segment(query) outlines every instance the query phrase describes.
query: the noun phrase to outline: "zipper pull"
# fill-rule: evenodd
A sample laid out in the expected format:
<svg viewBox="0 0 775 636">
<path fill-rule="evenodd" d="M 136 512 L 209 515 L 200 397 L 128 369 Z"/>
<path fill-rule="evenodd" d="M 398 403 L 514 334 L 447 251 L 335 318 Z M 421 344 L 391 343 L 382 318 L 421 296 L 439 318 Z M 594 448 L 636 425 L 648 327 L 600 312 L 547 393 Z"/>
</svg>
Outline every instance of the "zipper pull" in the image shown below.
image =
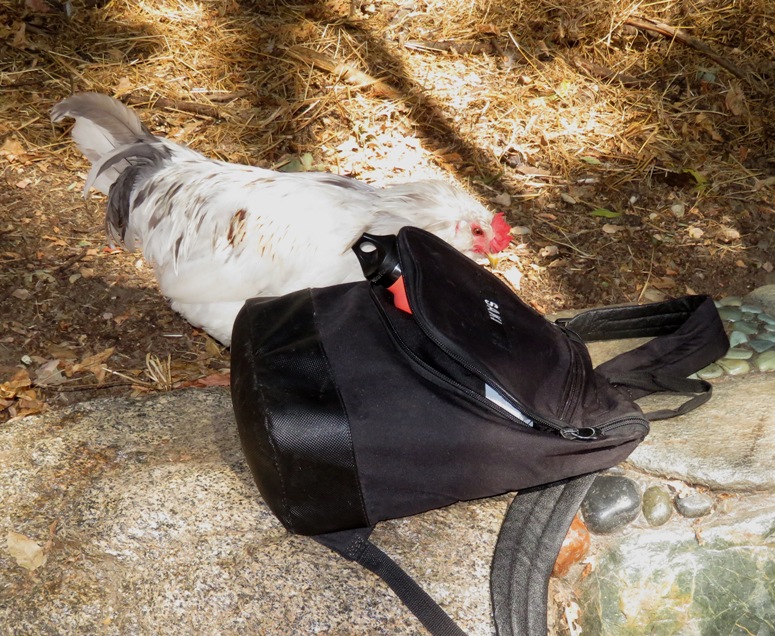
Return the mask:
<svg viewBox="0 0 775 636">
<path fill-rule="evenodd" d="M 562 430 L 561 433 L 562 437 L 573 440 L 580 440 L 587 441 L 600 439 L 605 436 L 603 432 L 600 429 L 592 427 L 583 427 L 581 428 L 567 428 Z"/>
</svg>

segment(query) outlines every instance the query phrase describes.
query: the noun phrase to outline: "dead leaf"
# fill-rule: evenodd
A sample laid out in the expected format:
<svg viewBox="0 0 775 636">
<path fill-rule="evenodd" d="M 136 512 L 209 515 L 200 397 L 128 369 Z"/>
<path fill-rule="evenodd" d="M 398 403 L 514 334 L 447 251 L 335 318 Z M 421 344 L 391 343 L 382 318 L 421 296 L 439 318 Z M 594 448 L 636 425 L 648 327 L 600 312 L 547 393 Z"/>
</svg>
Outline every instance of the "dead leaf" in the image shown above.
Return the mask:
<svg viewBox="0 0 775 636">
<path fill-rule="evenodd" d="M 502 34 L 498 26 L 492 23 L 486 23 L 477 25 L 477 30 L 480 34 L 493 36 L 498 37 Z"/>
<path fill-rule="evenodd" d="M 230 386 L 230 373 L 214 373 L 207 376 L 200 378 L 189 383 L 185 383 L 184 386 L 212 387 L 223 386 Z"/>
<path fill-rule="evenodd" d="M 518 166 L 515 170 L 520 173 L 527 176 L 540 177 L 546 177 L 551 176 L 551 171 L 538 167 L 525 165 L 523 166 Z"/>
<path fill-rule="evenodd" d="M 15 399 L 20 392 L 31 387 L 32 383 L 29 373 L 23 369 L 15 373 L 15 374 L 11 379 L 4 383 L 0 384 L 0 398 L 9 399 Z"/>
<path fill-rule="evenodd" d="M 72 360 L 77 359 L 78 355 L 72 348 L 59 344 L 50 344 L 47 348 L 48 353 L 52 356 L 59 359 Z"/>
<path fill-rule="evenodd" d="M 508 192 L 503 192 L 492 199 L 493 203 L 499 206 L 506 207 L 510 206 L 512 201 L 511 197 Z"/>
<path fill-rule="evenodd" d="M 719 134 L 713 122 L 706 113 L 700 112 L 695 119 L 695 123 L 703 129 L 714 141 L 723 142 L 724 138 Z"/>
<path fill-rule="evenodd" d="M 30 298 L 31 294 L 28 290 L 20 288 L 15 290 L 10 295 L 20 300 L 26 300 Z"/>
<path fill-rule="evenodd" d="M 725 98 L 725 105 L 733 115 L 740 116 L 746 111 L 746 100 L 740 82 L 736 81 L 732 81 Z"/>
<path fill-rule="evenodd" d="M 25 158 L 27 154 L 22 144 L 14 135 L 6 139 L 0 149 L 0 156 L 8 157 L 9 161 Z"/>
<path fill-rule="evenodd" d="M 27 8 L 34 12 L 41 13 L 50 13 L 53 9 L 43 0 L 25 0 L 25 4 Z"/>
<path fill-rule="evenodd" d="M 46 362 L 37 369 L 34 379 L 36 386 L 57 386 L 63 384 L 66 380 L 59 368 L 60 360 L 51 360 Z"/>
<path fill-rule="evenodd" d="M 754 191 L 758 191 L 765 187 L 770 187 L 775 186 L 775 176 L 771 176 L 761 180 L 755 179 Z"/>
<path fill-rule="evenodd" d="M 118 82 L 113 88 L 114 94 L 118 96 L 122 95 L 131 91 L 133 86 L 131 80 L 126 76 L 121 78 Z"/>
<path fill-rule="evenodd" d="M 88 371 L 94 374 L 98 382 L 102 382 L 107 372 L 107 368 L 104 363 L 111 357 L 115 350 L 115 347 L 110 347 L 97 354 L 87 357 L 77 364 L 73 365 L 72 372 Z"/>
<path fill-rule="evenodd" d="M 660 302 L 666 299 L 666 295 L 659 290 L 652 288 L 648 288 L 641 294 L 641 298 L 649 302 Z"/>
<path fill-rule="evenodd" d="M 603 232 L 610 234 L 613 234 L 625 229 L 625 226 L 616 225 L 610 224 L 604 224 L 602 227 Z"/>
<path fill-rule="evenodd" d="M 11 44 L 11 46 L 15 48 L 22 49 L 26 48 L 28 45 L 26 38 L 26 24 L 23 22 L 15 22 L 12 28 L 14 29 L 14 35 Z"/>
<path fill-rule="evenodd" d="M 14 558 L 18 565 L 27 570 L 32 571 L 44 565 L 46 561 L 47 556 L 43 548 L 34 541 L 22 534 L 11 531 L 7 533 L 7 550 L 10 556 Z"/>
<path fill-rule="evenodd" d="M 28 187 L 31 183 L 31 179 L 25 178 L 16 183 L 15 186 L 20 189 L 24 189 Z"/>
<path fill-rule="evenodd" d="M 704 235 L 704 231 L 702 229 L 695 227 L 689 227 L 687 231 L 691 239 L 699 239 Z"/>
<path fill-rule="evenodd" d="M 676 287 L 677 284 L 674 278 L 668 277 L 664 277 L 652 280 L 650 284 L 654 287 L 658 289 L 670 289 Z"/>
<path fill-rule="evenodd" d="M 718 233 L 718 238 L 724 241 L 732 241 L 740 239 L 740 232 L 733 228 L 725 227 L 721 227 Z"/>
</svg>

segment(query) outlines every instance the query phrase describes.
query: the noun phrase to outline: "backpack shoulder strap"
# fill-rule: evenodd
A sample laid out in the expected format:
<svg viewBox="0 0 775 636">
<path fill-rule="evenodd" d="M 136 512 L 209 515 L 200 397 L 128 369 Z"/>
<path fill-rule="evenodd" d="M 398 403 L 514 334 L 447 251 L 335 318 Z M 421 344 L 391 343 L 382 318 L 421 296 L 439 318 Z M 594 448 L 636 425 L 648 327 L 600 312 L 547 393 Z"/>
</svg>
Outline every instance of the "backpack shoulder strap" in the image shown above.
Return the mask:
<svg viewBox="0 0 775 636">
<path fill-rule="evenodd" d="M 693 397 L 677 409 L 665 409 L 647 414 L 650 420 L 667 418 L 686 413 L 709 399 L 712 391 L 711 385 L 703 380 L 687 379 L 687 377 L 723 356 L 729 348 L 729 342 L 716 307 L 709 296 L 695 295 L 645 305 L 610 307 L 585 311 L 568 320 L 561 320 L 557 323 L 574 332 L 586 341 L 605 340 L 640 337 L 653 337 L 650 341 L 630 351 L 625 352 L 598 366 L 597 371 L 620 388 L 633 400 L 655 392 L 672 392 Z"/>
<path fill-rule="evenodd" d="M 596 474 L 590 474 L 522 491 L 512 501 L 499 533 L 491 568 L 491 593 L 497 636 L 521 636 L 546 634 L 548 580 L 568 529 Z M 434 600 L 394 561 L 369 540 L 373 528 L 362 528 L 318 535 L 312 538 L 349 560 L 356 562 L 381 577 L 432 636 L 467 636 L 464 632 Z"/>
<path fill-rule="evenodd" d="M 542 635 L 547 633 L 547 603 L 549 578 L 569 527 L 596 475 L 594 473 L 560 481 L 553 484 L 520 491 L 510 505 L 499 534 L 491 567 L 491 594 L 497 634 L 501 636 L 513 636 Z"/>
<path fill-rule="evenodd" d="M 464 632 L 434 600 L 421 588 L 419 584 L 394 561 L 368 539 L 374 527 L 335 532 L 313 536 L 315 540 L 336 552 L 347 559 L 358 563 L 381 577 L 404 604 L 420 621 L 433 636 L 467 636 Z"/>
</svg>

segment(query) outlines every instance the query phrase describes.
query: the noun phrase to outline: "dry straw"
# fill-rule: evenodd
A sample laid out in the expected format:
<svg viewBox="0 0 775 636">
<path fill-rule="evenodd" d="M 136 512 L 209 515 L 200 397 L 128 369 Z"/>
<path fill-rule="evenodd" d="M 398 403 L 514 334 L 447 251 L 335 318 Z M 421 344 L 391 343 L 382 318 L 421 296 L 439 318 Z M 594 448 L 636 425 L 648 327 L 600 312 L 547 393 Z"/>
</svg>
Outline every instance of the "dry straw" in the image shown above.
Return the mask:
<svg viewBox="0 0 775 636">
<path fill-rule="evenodd" d="M 634 196 L 654 210 L 667 204 L 656 190 L 663 180 L 690 175 L 698 195 L 771 205 L 775 115 L 775 10 L 771 0 L 705 0 L 641 2 L 517 0 L 373 0 L 253 3 L 182 0 L 101 1 L 1 0 L 0 139 L 13 134 L 30 150 L 60 154 L 68 169 L 84 164 L 46 120 L 51 104 L 73 91 L 101 91 L 134 104 L 153 129 L 222 159 L 271 166 L 285 164 L 289 157 L 311 153 L 314 167 L 356 175 L 374 181 L 445 174 L 490 198 L 509 193 L 512 220 L 567 243 L 550 225 L 559 226 L 586 255 L 607 245 L 582 234 L 596 226 L 585 215 L 599 207 L 624 212 Z M 578 223 L 541 217 L 547 206 L 573 205 Z M 71 18 L 54 8 L 71 5 Z M 646 207 L 634 211 L 646 218 Z"/>
</svg>

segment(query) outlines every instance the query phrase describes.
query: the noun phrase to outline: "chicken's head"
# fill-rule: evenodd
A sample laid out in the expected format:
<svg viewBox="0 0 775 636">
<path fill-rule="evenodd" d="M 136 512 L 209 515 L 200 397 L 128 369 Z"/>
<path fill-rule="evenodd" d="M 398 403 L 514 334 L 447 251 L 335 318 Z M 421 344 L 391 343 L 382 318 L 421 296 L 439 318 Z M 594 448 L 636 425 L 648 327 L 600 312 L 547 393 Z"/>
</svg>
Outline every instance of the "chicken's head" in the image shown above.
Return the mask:
<svg viewBox="0 0 775 636">
<path fill-rule="evenodd" d="M 495 214 L 459 188 L 442 181 L 417 181 L 399 185 L 389 186 L 380 192 L 378 206 L 378 212 L 369 231 L 375 234 L 385 234 L 396 233 L 390 224 L 412 225 L 432 232 L 452 245 L 457 249 L 471 257 L 497 253 L 506 248 L 511 241 L 510 228 L 502 213 Z"/>
<path fill-rule="evenodd" d="M 471 221 L 468 227 L 465 227 L 465 221 L 461 221 L 458 228 L 458 232 L 465 234 L 470 232 L 472 241 L 472 246 L 471 251 L 479 255 L 490 254 L 495 254 L 503 250 L 510 244 L 511 238 L 510 232 L 511 228 L 505 220 L 503 212 L 493 215 L 488 227 L 477 220 Z"/>
</svg>

